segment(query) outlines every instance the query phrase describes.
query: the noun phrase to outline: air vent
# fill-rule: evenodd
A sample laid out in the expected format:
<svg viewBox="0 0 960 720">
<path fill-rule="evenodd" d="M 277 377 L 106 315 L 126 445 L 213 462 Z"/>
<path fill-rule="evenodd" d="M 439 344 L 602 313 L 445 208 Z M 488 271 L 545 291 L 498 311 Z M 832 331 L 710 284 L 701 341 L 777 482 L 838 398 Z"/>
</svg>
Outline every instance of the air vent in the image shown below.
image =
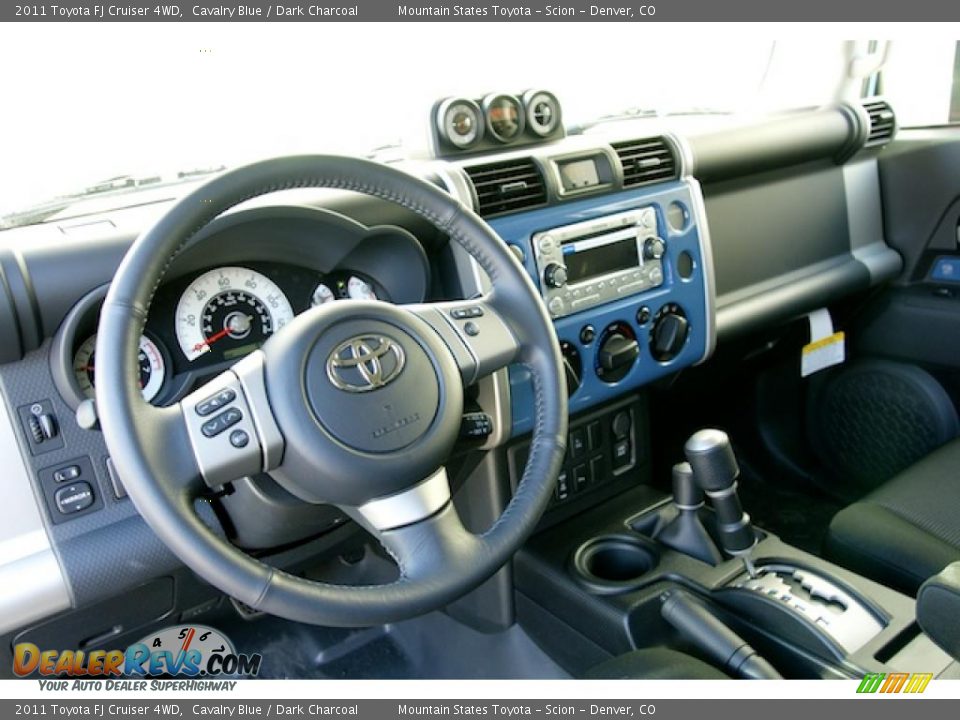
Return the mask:
<svg viewBox="0 0 960 720">
<path fill-rule="evenodd" d="M 866 143 L 866 146 L 882 145 L 890 141 L 894 137 L 896 123 L 894 111 L 886 101 L 872 101 L 864 103 L 864 107 L 869 115 L 870 123 L 870 129 Z"/>
<path fill-rule="evenodd" d="M 530 157 L 489 164 L 469 166 L 464 168 L 474 185 L 477 201 L 477 211 L 482 216 L 487 217 L 545 205 L 547 201 L 546 189 L 539 168 Z"/>
<path fill-rule="evenodd" d="M 676 158 L 672 149 L 663 138 L 655 137 L 621 142 L 611 143 L 623 166 L 625 187 L 637 186 L 677 179 L 679 176 Z"/>
</svg>

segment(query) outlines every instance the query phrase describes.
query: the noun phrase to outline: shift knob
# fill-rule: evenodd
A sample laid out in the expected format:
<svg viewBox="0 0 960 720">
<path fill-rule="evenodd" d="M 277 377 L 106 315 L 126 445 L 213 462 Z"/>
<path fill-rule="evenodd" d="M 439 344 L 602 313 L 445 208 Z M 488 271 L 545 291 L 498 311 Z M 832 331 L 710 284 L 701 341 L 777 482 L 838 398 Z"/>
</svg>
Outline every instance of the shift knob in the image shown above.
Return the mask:
<svg viewBox="0 0 960 720">
<path fill-rule="evenodd" d="M 737 479 L 739 475 L 739 468 L 728 436 L 720 430 L 709 429 L 699 431 L 689 438 L 683 449 L 698 484 L 703 489 L 714 508 L 717 519 L 717 528 L 722 547 L 729 555 L 744 555 L 755 545 L 756 537 L 748 514 L 744 512 L 737 493 Z"/>
<path fill-rule="evenodd" d="M 703 429 L 690 436 L 684 447 L 684 453 L 693 470 L 698 483 L 707 493 L 723 490 L 730 487 L 738 478 L 740 470 L 728 436 L 722 431 L 714 429 Z"/>
</svg>

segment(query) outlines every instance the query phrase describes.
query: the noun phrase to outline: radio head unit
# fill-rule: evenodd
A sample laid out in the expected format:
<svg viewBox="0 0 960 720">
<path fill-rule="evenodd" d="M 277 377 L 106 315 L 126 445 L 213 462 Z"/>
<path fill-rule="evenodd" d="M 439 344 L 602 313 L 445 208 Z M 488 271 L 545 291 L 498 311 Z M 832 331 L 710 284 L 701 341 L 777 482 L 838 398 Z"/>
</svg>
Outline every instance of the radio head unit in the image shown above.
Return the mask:
<svg viewBox="0 0 960 720">
<path fill-rule="evenodd" d="M 662 285 L 664 281 L 662 258 L 665 248 L 664 242 L 657 234 L 656 213 L 651 206 L 535 233 L 531 239 L 543 297 L 552 316 L 558 318 Z"/>
</svg>

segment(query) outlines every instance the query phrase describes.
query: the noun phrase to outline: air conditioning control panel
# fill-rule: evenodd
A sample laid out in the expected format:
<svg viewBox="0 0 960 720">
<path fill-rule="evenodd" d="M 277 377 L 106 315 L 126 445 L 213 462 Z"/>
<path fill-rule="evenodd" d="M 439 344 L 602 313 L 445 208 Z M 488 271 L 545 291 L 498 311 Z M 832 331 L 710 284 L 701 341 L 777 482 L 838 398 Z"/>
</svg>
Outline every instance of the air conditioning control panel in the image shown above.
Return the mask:
<svg viewBox="0 0 960 720">
<path fill-rule="evenodd" d="M 699 185 L 691 178 L 588 197 L 491 219 L 490 223 L 521 260 L 541 294 L 567 358 L 577 357 L 579 382 L 570 384 L 569 409 L 572 414 L 621 398 L 655 380 L 707 359 L 714 345 L 714 306 L 712 265 Z M 534 399 L 529 373 L 520 366 L 510 368 L 513 436 L 532 430 Z"/>
</svg>

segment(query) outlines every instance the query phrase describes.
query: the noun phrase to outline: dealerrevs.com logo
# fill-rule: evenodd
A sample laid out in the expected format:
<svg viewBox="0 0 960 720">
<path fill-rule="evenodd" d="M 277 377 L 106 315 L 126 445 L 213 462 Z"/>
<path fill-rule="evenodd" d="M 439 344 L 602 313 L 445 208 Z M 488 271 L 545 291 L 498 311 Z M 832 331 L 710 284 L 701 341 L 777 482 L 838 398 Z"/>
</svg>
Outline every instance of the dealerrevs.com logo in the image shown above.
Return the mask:
<svg viewBox="0 0 960 720">
<path fill-rule="evenodd" d="M 123 649 L 85 651 L 42 649 L 31 643 L 20 643 L 14 646 L 13 672 L 20 677 L 38 675 L 46 677 L 189 677 L 254 677 L 259 673 L 262 656 L 258 654 L 238 654 L 230 640 L 216 629 L 200 625 L 168 627 L 155 634 L 151 634 Z"/>
</svg>

